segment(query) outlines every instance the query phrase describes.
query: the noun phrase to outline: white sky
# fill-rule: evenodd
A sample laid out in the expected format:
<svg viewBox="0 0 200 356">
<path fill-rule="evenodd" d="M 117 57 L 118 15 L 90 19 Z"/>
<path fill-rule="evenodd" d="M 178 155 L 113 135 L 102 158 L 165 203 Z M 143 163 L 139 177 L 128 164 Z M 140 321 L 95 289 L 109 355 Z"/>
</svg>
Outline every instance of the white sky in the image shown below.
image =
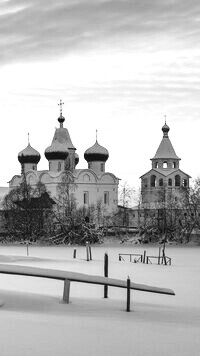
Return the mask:
<svg viewBox="0 0 200 356">
<path fill-rule="evenodd" d="M 139 177 L 151 168 L 150 160 L 154 155 L 162 138 L 161 128 L 164 123 L 164 115 L 167 115 L 167 123 L 171 129 L 169 135 L 176 152 L 182 159 L 180 168 L 194 178 L 200 175 L 200 162 L 199 158 L 200 142 L 200 2 L 195 0 L 72 0 L 0 0 L 0 118 L 1 122 L 0 139 L 1 170 L 0 177 L 0 185 L 5 187 L 12 176 L 20 173 L 20 165 L 17 159 L 18 153 L 27 146 L 27 133 L 30 132 L 30 144 L 41 153 L 42 158 L 38 166 L 39 170 L 48 169 L 48 163 L 44 156 L 44 151 L 51 143 L 59 114 L 58 104 L 60 99 L 64 100 L 63 113 L 66 119 L 65 125 L 69 130 L 72 141 L 81 160 L 77 168 L 86 168 L 87 164 L 83 157 L 84 151 L 95 143 L 95 130 L 98 129 L 98 142 L 109 150 L 110 156 L 106 164 L 106 170 L 113 173 L 134 187 L 138 187 L 140 183 Z"/>
</svg>

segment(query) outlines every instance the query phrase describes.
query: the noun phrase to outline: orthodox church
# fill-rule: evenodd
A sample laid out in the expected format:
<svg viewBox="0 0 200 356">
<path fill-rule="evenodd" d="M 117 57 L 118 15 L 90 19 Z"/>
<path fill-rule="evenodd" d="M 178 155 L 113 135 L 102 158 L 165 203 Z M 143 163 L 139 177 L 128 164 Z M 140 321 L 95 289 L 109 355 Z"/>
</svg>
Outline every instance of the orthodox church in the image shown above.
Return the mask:
<svg viewBox="0 0 200 356">
<path fill-rule="evenodd" d="M 33 148 L 30 144 L 18 154 L 18 159 L 21 166 L 21 175 L 16 175 L 10 180 L 9 185 L 10 189 L 19 186 L 25 177 L 28 184 L 34 186 L 39 182 L 44 183 L 48 192 L 50 193 L 52 198 L 58 198 L 58 186 L 63 182 L 63 177 L 66 177 L 67 171 L 68 182 L 73 188 L 73 193 L 78 207 L 94 205 L 100 202 L 105 210 L 108 214 L 116 210 L 118 203 L 118 188 L 119 180 L 114 174 L 107 172 L 105 166 L 109 156 L 108 150 L 100 145 L 97 140 L 94 145 L 86 150 L 84 154 L 88 167 L 84 169 L 77 168 L 79 157 L 70 137 L 68 129 L 64 127 L 64 123 L 65 119 L 62 114 L 62 101 L 60 101 L 60 115 L 58 119 L 59 124 L 59 128 L 56 128 L 51 145 L 45 149 L 44 154 L 48 162 L 48 170 L 38 170 L 37 166 L 41 157 L 39 152 Z"/>
<path fill-rule="evenodd" d="M 141 184 L 142 206 L 144 208 L 159 208 L 161 204 L 173 195 L 179 197 L 182 191 L 182 187 L 189 188 L 189 180 L 190 176 L 179 168 L 181 159 L 176 154 L 171 142 L 169 138 L 169 131 L 170 129 L 165 120 L 164 126 L 162 127 L 163 137 L 157 150 L 153 158 L 151 159 L 152 163 L 152 167 L 150 171 L 141 176 Z"/>
</svg>

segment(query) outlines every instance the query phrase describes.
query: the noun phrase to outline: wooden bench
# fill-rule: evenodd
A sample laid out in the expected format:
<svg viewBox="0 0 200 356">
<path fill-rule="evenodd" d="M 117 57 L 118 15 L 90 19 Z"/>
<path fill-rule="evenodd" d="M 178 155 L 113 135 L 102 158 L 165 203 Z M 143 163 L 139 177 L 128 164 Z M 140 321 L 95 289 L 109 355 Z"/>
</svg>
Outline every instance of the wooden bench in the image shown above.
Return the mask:
<svg viewBox="0 0 200 356">
<path fill-rule="evenodd" d="M 69 303 L 70 287 L 70 282 L 77 282 L 93 284 L 115 287 L 123 288 L 127 288 L 127 281 L 95 275 L 91 275 L 80 273 L 61 270 L 41 268 L 26 266 L 14 265 L 4 264 L 0 264 L 0 273 L 6 274 L 17 275 L 46 278 L 55 279 L 64 281 L 63 302 L 65 303 Z M 175 295 L 174 291 L 170 289 L 166 288 L 161 288 L 147 285 L 143 284 L 139 284 L 131 282 L 130 285 L 130 289 L 135 290 L 146 292 L 156 293 L 170 295 Z"/>
</svg>

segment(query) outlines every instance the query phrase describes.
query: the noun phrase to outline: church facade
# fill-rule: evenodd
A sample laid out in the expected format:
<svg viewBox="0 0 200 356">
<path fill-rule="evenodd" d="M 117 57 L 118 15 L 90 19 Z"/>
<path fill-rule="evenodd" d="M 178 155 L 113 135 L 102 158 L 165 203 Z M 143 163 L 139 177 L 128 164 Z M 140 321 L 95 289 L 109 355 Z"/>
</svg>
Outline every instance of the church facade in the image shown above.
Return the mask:
<svg viewBox="0 0 200 356">
<path fill-rule="evenodd" d="M 50 194 L 52 198 L 58 199 L 59 184 L 62 184 L 66 176 L 78 207 L 87 207 L 100 203 L 104 209 L 105 213 L 109 214 L 113 212 L 117 209 L 118 201 L 118 189 L 119 179 L 113 174 L 106 171 L 106 162 L 109 157 L 109 153 L 107 149 L 100 145 L 97 140 L 94 145 L 85 151 L 84 157 L 87 162 L 87 168 L 79 169 L 77 166 L 79 161 L 79 157 L 70 137 L 68 129 L 64 127 L 64 123 L 65 119 L 62 114 L 62 101 L 61 106 L 60 115 L 58 119 L 59 124 L 59 128 L 56 128 L 51 145 L 45 149 L 44 153 L 48 163 L 48 170 L 38 170 L 37 166 L 41 158 L 40 153 L 36 150 L 28 142 L 28 146 L 18 154 L 18 159 L 21 165 L 21 175 L 16 175 L 10 180 L 9 185 L 10 189 L 19 186 L 25 177 L 27 183 L 33 186 L 40 182 L 45 184 L 47 190 Z"/>
</svg>

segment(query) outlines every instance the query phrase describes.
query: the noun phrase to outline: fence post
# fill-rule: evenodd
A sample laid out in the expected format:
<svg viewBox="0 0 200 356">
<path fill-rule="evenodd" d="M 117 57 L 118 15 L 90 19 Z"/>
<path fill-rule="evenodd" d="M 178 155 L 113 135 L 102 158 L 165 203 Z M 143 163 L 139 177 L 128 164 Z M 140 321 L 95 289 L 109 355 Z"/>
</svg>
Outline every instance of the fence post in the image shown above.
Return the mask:
<svg viewBox="0 0 200 356">
<path fill-rule="evenodd" d="M 66 279 L 64 281 L 64 285 L 63 298 L 63 302 L 68 304 L 69 303 L 70 287 L 70 280 Z"/>
<path fill-rule="evenodd" d="M 91 246 L 89 246 L 89 257 L 91 261 L 92 259 L 92 255 Z"/>
<path fill-rule="evenodd" d="M 144 250 L 143 259 L 143 263 L 145 263 L 146 259 L 146 250 Z"/>
<path fill-rule="evenodd" d="M 104 255 L 104 277 L 108 277 L 108 255 L 106 252 Z M 104 298 L 108 298 L 108 285 L 104 285 Z"/>
<path fill-rule="evenodd" d="M 161 247 L 159 247 L 159 252 L 158 261 L 158 265 L 160 265 L 160 261 L 161 253 Z"/>
<path fill-rule="evenodd" d="M 128 275 L 127 282 L 127 301 L 126 308 L 126 312 L 130 312 L 130 278 Z"/>
<path fill-rule="evenodd" d="M 29 256 L 29 244 L 27 240 L 26 244 L 27 250 L 27 256 Z"/>
<path fill-rule="evenodd" d="M 76 249 L 74 249 L 73 256 L 74 259 L 76 259 Z"/>
<path fill-rule="evenodd" d="M 86 243 L 86 260 L 89 261 L 90 260 L 89 257 L 89 244 L 87 240 Z"/>
</svg>

